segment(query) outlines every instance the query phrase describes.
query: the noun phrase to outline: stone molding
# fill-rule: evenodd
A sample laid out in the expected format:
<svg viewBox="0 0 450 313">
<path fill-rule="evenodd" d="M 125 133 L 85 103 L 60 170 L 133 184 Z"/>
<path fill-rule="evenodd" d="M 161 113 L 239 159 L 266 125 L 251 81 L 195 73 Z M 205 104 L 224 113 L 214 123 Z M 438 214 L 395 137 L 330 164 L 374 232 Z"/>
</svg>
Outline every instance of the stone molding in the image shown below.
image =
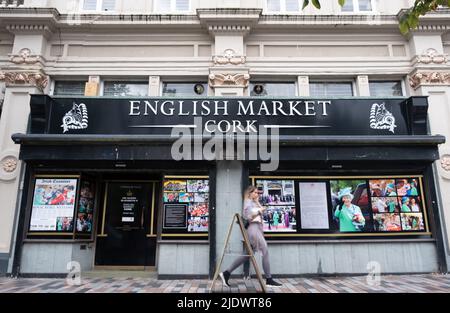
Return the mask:
<svg viewBox="0 0 450 313">
<path fill-rule="evenodd" d="M 54 31 L 53 30 L 51 26 L 43 24 L 8 24 L 7 26 L 6 24 L 6 29 L 10 32 L 16 35 L 17 34 L 39 34 L 43 35 L 48 38 L 52 35 Z"/>
<path fill-rule="evenodd" d="M 28 48 L 24 48 L 20 50 L 18 54 L 10 54 L 10 62 L 11 62 L 17 65 L 27 64 L 28 65 L 35 64 L 42 61 L 41 57 L 37 55 L 32 54 L 32 50 Z"/>
<path fill-rule="evenodd" d="M 209 75 L 209 83 L 212 88 L 225 86 L 240 87 L 247 88 L 249 84 L 250 76 L 250 75 L 245 73 L 231 74 L 227 73 L 223 74 L 214 73 Z"/>
<path fill-rule="evenodd" d="M 439 173 L 441 177 L 447 180 L 450 180 L 450 148 L 446 147 L 440 149 L 441 151 L 441 157 L 437 164 L 438 170 Z"/>
<path fill-rule="evenodd" d="M 411 88 L 416 89 L 424 85 L 439 85 L 450 86 L 450 72 L 430 71 L 420 71 L 410 75 L 409 81 Z"/>
<path fill-rule="evenodd" d="M 235 65 L 242 65 L 246 63 L 246 57 L 237 55 L 235 51 L 232 49 L 226 49 L 222 55 L 218 55 L 213 57 L 213 61 L 215 65 L 230 65 L 228 64 Z"/>
<path fill-rule="evenodd" d="M 49 82 L 49 77 L 39 72 L 0 72 L 0 81 L 5 81 L 6 86 L 30 86 L 35 87 L 43 91 L 47 86 Z"/>
<path fill-rule="evenodd" d="M 19 166 L 18 153 L 14 151 L 10 150 L 11 151 L 5 151 L 2 153 L 0 153 L 0 180 L 7 181 L 15 179 L 17 177 L 19 170 Z"/>
<path fill-rule="evenodd" d="M 418 56 L 416 58 L 417 63 L 427 64 L 435 64 L 440 65 L 447 64 L 448 60 L 448 55 L 446 54 L 442 54 L 438 53 L 438 51 L 433 48 L 428 48 L 425 52 Z"/>
</svg>

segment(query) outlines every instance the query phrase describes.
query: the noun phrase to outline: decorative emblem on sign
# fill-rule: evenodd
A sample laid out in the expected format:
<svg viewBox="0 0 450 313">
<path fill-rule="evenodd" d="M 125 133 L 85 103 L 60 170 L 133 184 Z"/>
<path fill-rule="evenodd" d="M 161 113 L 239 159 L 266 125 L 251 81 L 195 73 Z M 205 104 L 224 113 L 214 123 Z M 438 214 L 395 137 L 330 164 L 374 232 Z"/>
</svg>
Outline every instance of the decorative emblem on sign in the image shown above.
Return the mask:
<svg viewBox="0 0 450 313">
<path fill-rule="evenodd" d="M 63 118 L 63 123 L 61 126 L 64 130 L 64 134 L 70 130 L 76 130 L 87 129 L 88 125 L 88 113 L 86 105 L 82 103 L 80 104 L 73 103 L 73 108 L 68 112 L 67 112 Z"/>
<path fill-rule="evenodd" d="M 389 129 L 390 132 L 395 133 L 395 128 L 397 127 L 395 118 L 392 113 L 388 111 L 385 107 L 385 103 L 380 104 L 376 103 L 372 105 L 370 116 L 370 128 L 379 130 L 384 129 Z"/>
</svg>

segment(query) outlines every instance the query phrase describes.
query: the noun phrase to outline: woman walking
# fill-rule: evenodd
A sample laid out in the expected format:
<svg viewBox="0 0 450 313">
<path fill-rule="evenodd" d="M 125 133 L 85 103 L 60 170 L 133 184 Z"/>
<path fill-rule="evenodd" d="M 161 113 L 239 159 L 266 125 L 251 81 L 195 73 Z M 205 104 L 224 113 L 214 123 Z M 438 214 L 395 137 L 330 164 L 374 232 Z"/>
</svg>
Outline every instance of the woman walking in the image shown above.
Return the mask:
<svg viewBox="0 0 450 313">
<path fill-rule="evenodd" d="M 263 222 L 263 212 L 266 210 L 259 204 L 259 193 L 257 188 L 251 185 L 246 191 L 244 197 L 244 205 L 243 216 L 249 221 L 249 225 L 247 231 L 251 246 L 254 252 L 261 251 L 263 268 L 265 274 L 267 286 L 276 287 L 280 287 L 281 284 L 273 280 L 270 272 L 269 253 L 267 243 L 264 237 Z M 228 281 L 232 272 L 249 259 L 249 256 L 241 256 L 240 258 L 236 259 L 230 267 L 225 271 L 219 274 L 225 286 L 230 287 Z"/>
</svg>

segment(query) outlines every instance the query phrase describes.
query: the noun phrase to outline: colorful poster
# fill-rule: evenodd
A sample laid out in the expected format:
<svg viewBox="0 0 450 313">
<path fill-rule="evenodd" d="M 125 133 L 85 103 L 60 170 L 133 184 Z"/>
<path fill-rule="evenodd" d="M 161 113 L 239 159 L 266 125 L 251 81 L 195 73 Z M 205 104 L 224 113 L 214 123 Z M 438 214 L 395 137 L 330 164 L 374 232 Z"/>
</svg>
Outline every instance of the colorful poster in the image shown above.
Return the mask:
<svg viewBox="0 0 450 313">
<path fill-rule="evenodd" d="M 201 232 L 208 232 L 209 228 L 209 180 L 199 179 L 178 179 L 174 180 L 165 180 L 163 184 L 164 188 L 163 200 L 164 204 L 164 224 L 163 228 L 166 230 L 174 229 L 175 230 L 183 230 L 188 233 Z"/>
<path fill-rule="evenodd" d="M 353 232 L 363 232 L 368 231 L 372 228 L 371 219 L 372 210 L 369 204 L 369 200 L 367 184 L 367 180 L 330 180 L 331 192 L 331 200 L 333 207 L 332 211 L 334 223 L 337 230 L 342 233 Z"/>
<path fill-rule="evenodd" d="M 57 232 L 73 232 L 73 220 L 78 179 L 49 179 L 36 179 L 33 200 L 32 211 L 29 230 L 32 231 Z"/>
<path fill-rule="evenodd" d="M 78 233 L 82 233 L 91 234 L 93 227 L 93 218 L 95 198 L 95 182 L 87 180 L 83 180 L 80 184 L 80 196 L 78 202 L 78 206 L 76 226 L 76 230 Z"/>
<path fill-rule="evenodd" d="M 330 229 L 329 220 L 328 207 L 327 184 L 323 182 L 308 182 L 299 184 L 300 202 L 301 224 L 301 229 Z"/>
</svg>

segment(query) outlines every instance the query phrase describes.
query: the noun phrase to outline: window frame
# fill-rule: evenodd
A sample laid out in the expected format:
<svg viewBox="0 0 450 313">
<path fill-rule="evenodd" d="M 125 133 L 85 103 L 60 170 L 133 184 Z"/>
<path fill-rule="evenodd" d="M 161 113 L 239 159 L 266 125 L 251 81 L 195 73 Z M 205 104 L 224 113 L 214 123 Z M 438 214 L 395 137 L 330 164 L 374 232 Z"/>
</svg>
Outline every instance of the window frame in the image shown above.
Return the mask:
<svg viewBox="0 0 450 313">
<path fill-rule="evenodd" d="M 389 80 L 383 79 L 369 79 L 369 88 L 370 96 L 373 97 L 406 97 L 406 90 L 404 82 L 404 80 L 399 78 L 400 79 L 387 79 Z M 402 95 L 398 96 L 378 96 L 372 95 L 372 93 L 370 89 L 370 84 L 373 83 L 382 83 L 384 82 L 400 82 L 401 91 Z"/>
<path fill-rule="evenodd" d="M 337 98 L 348 97 L 357 97 L 356 83 L 354 79 L 322 79 L 318 78 L 316 79 L 312 79 L 311 76 L 308 84 L 309 88 L 310 97 L 319 97 L 317 96 L 313 96 L 311 93 L 311 84 L 318 83 L 350 83 L 351 85 L 352 95 L 350 96 L 333 96 Z M 319 96 L 322 97 L 331 97 L 329 96 Z"/>
<path fill-rule="evenodd" d="M 96 0 L 96 9 L 94 10 L 88 10 L 84 9 L 84 5 L 86 0 L 82 0 L 81 2 L 80 0 L 80 11 L 84 13 L 116 13 L 117 11 L 117 0 L 115 0 L 114 9 L 112 10 L 104 10 L 102 9 L 104 0 Z"/>
<path fill-rule="evenodd" d="M 301 0 L 297 0 L 298 4 L 298 11 L 287 11 L 286 8 L 286 0 L 277 0 L 280 1 L 280 11 L 274 11 L 270 10 L 268 4 L 268 0 L 265 0 L 264 3 L 264 11 L 269 14 L 281 14 L 285 15 L 287 14 L 291 14 L 295 15 L 300 14 L 303 12 L 302 9 L 302 3 L 299 1 Z"/>
<path fill-rule="evenodd" d="M 154 10 L 153 8 L 154 13 L 159 14 L 175 13 L 178 14 L 186 14 L 193 13 L 193 8 L 192 1 L 190 0 L 188 0 L 189 7 L 188 10 L 177 10 L 176 5 L 176 0 L 167 0 L 170 1 L 170 9 L 168 10 L 161 10 L 159 6 L 159 1 L 162 1 L 160 0 L 155 0 L 154 3 Z"/>
<path fill-rule="evenodd" d="M 378 12 L 377 1 L 375 0 L 370 0 L 371 6 L 372 9 L 369 11 L 361 11 L 360 9 L 359 0 L 345 0 L 348 1 L 352 1 L 353 6 L 353 10 L 351 11 L 343 11 L 341 6 L 339 6 L 339 10 L 340 14 L 356 14 L 354 13 L 361 14 L 374 14 Z"/>
<path fill-rule="evenodd" d="M 260 80 L 257 79 L 255 80 L 250 81 L 246 94 L 249 97 L 255 97 L 259 98 L 268 97 L 280 97 L 278 96 L 273 96 L 269 95 L 265 96 L 251 96 L 252 89 L 252 85 L 261 84 L 293 84 L 294 86 L 295 95 L 289 96 L 284 96 L 287 97 L 297 97 L 299 96 L 298 83 L 297 81 L 283 81 L 281 80 L 279 81 Z"/>
<path fill-rule="evenodd" d="M 56 83 L 60 82 L 64 82 L 68 83 L 72 82 L 73 83 L 83 83 L 85 84 L 89 82 L 89 79 L 87 78 L 78 78 L 74 77 L 76 78 L 57 79 L 53 79 L 51 83 L 50 93 L 49 94 L 53 96 L 58 96 L 63 97 L 67 95 L 59 95 L 55 94 L 56 88 Z M 85 87 L 84 85 L 84 90 L 82 95 L 72 95 L 75 96 L 85 96 L 86 85 Z"/>
<path fill-rule="evenodd" d="M 187 80 L 179 79 L 166 79 L 160 81 L 160 97 L 172 97 L 176 98 L 185 97 L 211 97 L 210 93 L 212 89 L 210 87 L 207 80 L 199 79 L 198 81 L 194 81 L 191 79 Z M 197 94 L 190 96 L 168 96 L 164 95 L 164 84 L 166 83 L 179 84 L 193 84 L 194 87 L 197 83 L 198 84 L 206 85 L 204 95 L 197 95 Z"/>
<path fill-rule="evenodd" d="M 111 95 L 105 96 L 105 83 L 116 83 L 135 84 L 142 83 L 142 85 L 146 84 L 147 86 L 147 94 L 144 96 L 122 96 L 125 97 L 149 97 L 150 95 L 150 87 L 149 82 L 150 81 L 137 78 L 138 79 L 123 78 L 119 79 L 110 78 L 102 80 L 100 82 L 99 90 L 100 88 L 99 96 L 104 97 L 117 97 Z"/>
</svg>

